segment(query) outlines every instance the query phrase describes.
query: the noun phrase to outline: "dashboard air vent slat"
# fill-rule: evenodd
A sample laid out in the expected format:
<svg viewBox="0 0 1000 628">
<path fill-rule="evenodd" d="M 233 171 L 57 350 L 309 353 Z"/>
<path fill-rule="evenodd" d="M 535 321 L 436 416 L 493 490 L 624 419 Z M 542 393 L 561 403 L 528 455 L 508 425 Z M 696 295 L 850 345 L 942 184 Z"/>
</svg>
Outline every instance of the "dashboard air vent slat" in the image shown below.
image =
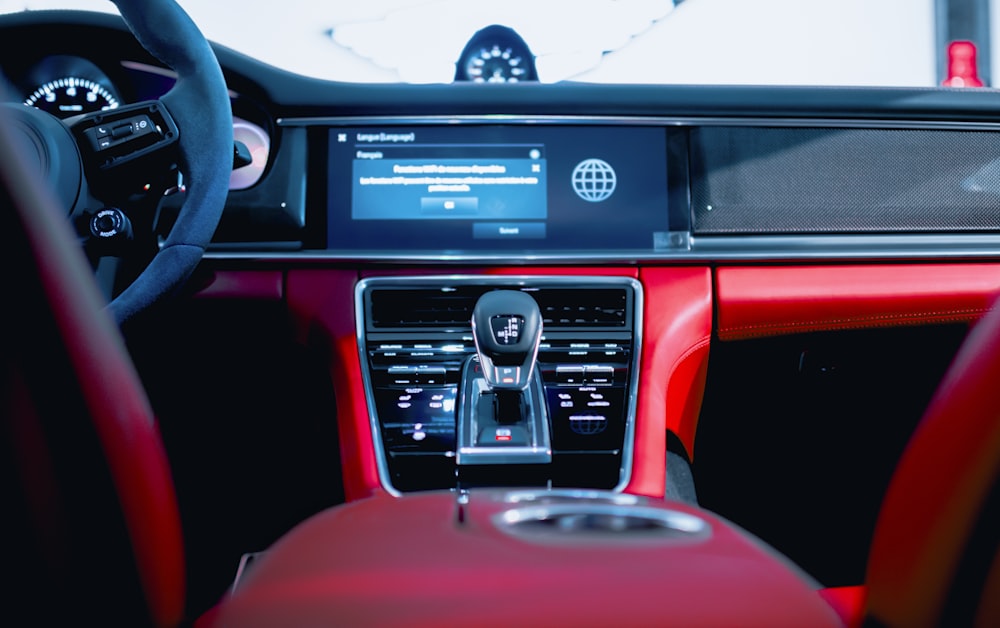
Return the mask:
<svg viewBox="0 0 1000 628">
<path fill-rule="evenodd" d="M 370 292 L 370 323 L 373 328 L 469 328 L 472 312 L 478 299 L 488 288 L 477 286 L 464 286 L 447 289 L 429 288 L 425 289 L 380 289 Z M 538 302 L 545 329 L 592 327 L 610 328 L 624 328 L 627 324 L 627 291 L 620 288 L 553 288 L 532 289 L 527 291 Z"/>
<path fill-rule="evenodd" d="M 548 289 L 533 293 L 539 304 L 545 328 L 578 327 L 624 327 L 626 323 L 626 310 L 627 302 L 625 290 L 619 289 Z"/>
<path fill-rule="evenodd" d="M 372 295 L 372 321 L 375 327 L 416 327 L 469 326 L 473 309 L 478 295 L 474 295 L 428 289 L 430 290 L 377 290 Z"/>
</svg>

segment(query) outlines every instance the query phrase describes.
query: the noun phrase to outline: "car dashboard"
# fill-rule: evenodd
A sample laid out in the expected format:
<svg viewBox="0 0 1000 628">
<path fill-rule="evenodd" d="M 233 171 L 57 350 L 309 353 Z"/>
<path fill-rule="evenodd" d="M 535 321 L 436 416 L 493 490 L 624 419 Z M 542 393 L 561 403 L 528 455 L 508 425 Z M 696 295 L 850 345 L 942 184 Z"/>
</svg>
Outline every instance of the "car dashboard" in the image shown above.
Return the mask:
<svg viewBox="0 0 1000 628">
<path fill-rule="evenodd" d="M 794 566 L 763 551 L 740 524 L 779 548 L 795 507 L 779 497 L 747 498 L 738 476 L 761 456 L 788 459 L 805 440 L 792 422 L 825 401 L 780 388 L 768 399 L 760 351 L 779 347 L 793 357 L 773 371 L 812 388 L 846 363 L 835 348 L 844 338 L 885 358 L 888 370 L 934 353 L 930 383 L 967 327 L 989 311 L 1000 282 L 1000 132 L 997 92 L 918 89 L 544 84 L 357 85 L 300 77 L 216 45 L 233 104 L 234 136 L 253 154 L 253 165 L 234 171 L 224 215 L 203 262 L 176 303 L 125 328 L 139 365 L 168 382 L 151 388 L 169 445 L 186 454 L 202 428 L 168 425 L 198 411 L 171 399 L 193 335 L 213 357 L 191 377 L 224 381 L 248 359 L 262 388 L 279 381 L 260 416 L 207 429 L 211 439 L 262 442 L 279 432 L 292 443 L 265 482 L 290 479 L 287 462 L 308 454 L 324 461 L 299 488 L 313 495 L 257 534 L 240 535 L 241 553 L 263 551 L 241 576 L 221 617 L 265 624 L 293 597 L 303 618 L 339 611 L 360 619 L 386 590 L 397 591 L 401 606 L 451 621 L 483 610 L 490 598 L 462 577 L 506 580 L 521 565 L 533 566 L 523 586 L 499 588 L 532 609 L 536 620 L 643 620 L 658 600 L 652 582 L 673 586 L 674 618 L 721 623 L 754 615 L 764 623 L 837 624 L 838 618 L 813 595 L 820 584 L 851 584 L 868 547 L 860 540 L 851 566 L 826 568 L 835 557 L 793 553 Z M 0 39 L 30 43 L 0 63 L 19 100 L 63 114 L 158 98 L 170 88 L 174 77 L 136 43 L 117 17 L 67 12 L 30 12 L 3 19 Z M 472 317 L 478 300 L 494 290 L 527 293 L 537 304 L 542 320 L 534 393 L 550 427 L 549 458 L 512 464 L 472 463 L 460 427 L 478 351 Z M 820 536 L 839 533 L 833 513 L 866 481 L 879 497 L 889 471 L 874 461 L 864 474 L 823 480 L 839 496 L 807 519 Z M 816 430 L 842 429 L 876 449 L 890 440 L 863 409 L 858 422 L 828 417 Z M 290 414 L 317 400 L 327 440 L 298 439 Z M 597 577 L 622 601 L 615 615 L 579 592 Z M 249 466 L 267 463 L 264 449 L 231 452 L 225 463 L 260 479 Z M 910 426 L 932 385 L 924 382 L 914 407 L 888 404 Z M 192 383 L 191 394 L 243 391 L 237 375 L 231 384 Z M 307 355 L 308 375 L 283 375 L 289 357 Z M 425 584 L 428 573 L 450 584 L 461 605 Z M 714 563 L 727 553 L 747 570 L 740 577 Z M 861 539 L 873 526 L 868 513 L 848 525 Z M 183 196 L 163 198 L 164 230 Z M 519 605 L 499 604 L 497 623 L 515 619 Z M 733 602 L 728 608 L 704 603 L 706 589 Z M 316 378 L 323 393 L 290 399 Z M 897 334 L 890 358 L 876 340 Z M 209 404 L 204 426 L 229 408 Z M 837 443 L 824 443 L 823 456 L 845 455 Z M 218 575 L 201 595 L 223 594 Z M 915 379 L 902 377 L 893 393 L 900 395 Z M 894 441 L 869 457 L 889 457 Z M 752 452 L 726 441 L 726 429 Z M 351 581 L 360 573 L 374 574 L 370 583 Z M 762 506 L 775 519 L 755 520 Z M 200 550 L 214 545 L 196 532 Z M 382 621 L 404 620 L 385 609 Z M 785 495 L 798 485 L 784 477 Z"/>
<path fill-rule="evenodd" d="M 947 91 L 920 89 L 854 89 L 671 86 L 505 85 L 350 85 L 296 76 L 217 45 L 230 87 L 236 136 L 255 155 L 251 169 L 235 177 L 216 249 L 295 250 L 314 258 L 447 261 L 506 259 L 511 251 L 521 260 L 593 259 L 627 263 L 766 259 L 940 257 L 988 255 L 994 252 L 996 173 L 989 91 L 951 99 Z M 2 66 L 12 88 L 9 97 L 65 117 L 163 96 L 176 76 L 140 47 L 114 17 L 89 13 L 33 11 L 8 17 L 5 27 L 32 43 Z M 940 155 L 940 160 L 913 160 L 916 153 Z M 855 182 L 849 190 L 835 188 L 843 179 Z M 961 143 L 963 162 L 951 159 Z M 405 104 L 394 96 L 400 88 L 407 94 Z"/>
</svg>

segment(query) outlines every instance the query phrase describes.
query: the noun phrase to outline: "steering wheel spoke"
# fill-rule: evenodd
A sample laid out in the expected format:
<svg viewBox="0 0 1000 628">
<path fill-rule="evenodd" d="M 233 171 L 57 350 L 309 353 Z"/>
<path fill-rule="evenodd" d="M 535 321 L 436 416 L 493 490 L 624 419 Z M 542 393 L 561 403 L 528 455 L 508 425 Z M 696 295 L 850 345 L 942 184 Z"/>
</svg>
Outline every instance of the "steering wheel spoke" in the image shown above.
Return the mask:
<svg viewBox="0 0 1000 628">
<path fill-rule="evenodd" d="M 117 170 L 111 178 L 143 185 L 130 171 L 154 178 L 165 171 L 162 163 L 175 161 L 186 182 L 185 200 L 163 244 L 135 280 L 112 300 L 108 307 L 116 320 L 121 324 L 184 284 L 200 260 L 215 230 L 225 206 L 233 160 L 233 134 L 231 104 L 224 76 L 211 47 L 189 16 L 172 0 L 112 0 L 130 29 L 144 48 L 177 73 L 177 83 L 158 101 L 117 110 L 134 125 L 134 116 L 151 113 L 165 116 L 153 143 L 146 146 L 124 137 L 122 157 L 113 150 L 114 165 L 106 170 Z M 143 235 L 133 211 L 137 240 Z M 150 197 L 159 197 L 159 189 L 150 189 Z M 141 109 L 155 104 L 156 112 Z M 97 158 L 99 172 L 104 160 Z M 160 139 L 176 141 L 176 153 L 172 143 Z"/>
<path fill-rule="evenodd" d="M 123 257 L 123 266 L 140 270 L 124 275 L 132 280 L 109 302 L 109 309 L 119 325 L 182 286 L 201 259 L 223 213 L 235 158 L 231 102 L 222 71 L 209 43 L 175 0 L 112 0 L 140 44 L 177 74 L 177 82 L 162 98 L 62 120 L 44 111 L 14 103 L 0 103 L 0 109 L 15 120 L 13 140 L 55 194 L 79 234 L 91 260 L 107 255 Z M 157 211 L 162 196 L 174 186 L 178 171 L 186 181 L 184 201 L 161 246 L 155 246 Z M 125 219 L 129 218 L 134 227 L 130 233 Z"/>
</svg>

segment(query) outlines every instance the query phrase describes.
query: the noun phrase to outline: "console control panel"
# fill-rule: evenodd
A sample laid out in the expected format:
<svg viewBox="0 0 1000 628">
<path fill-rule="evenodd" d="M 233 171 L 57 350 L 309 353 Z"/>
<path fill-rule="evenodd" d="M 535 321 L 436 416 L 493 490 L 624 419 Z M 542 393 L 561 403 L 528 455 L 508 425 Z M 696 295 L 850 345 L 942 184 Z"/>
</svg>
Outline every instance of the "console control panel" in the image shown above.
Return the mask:
<svg viewBox="0 0 1000 628">
<path fill-rule="evenodd" d="M 374 436 L 384 486 L 391 491 L 403 492 L 456 487 L 456 419 L 462 399 L 461 377 L 466 363 L 476 354 L 471 328 L 471 305 L 485 290 L 519 288 L 537 299 L 543 315 L 542 339 L 539 345 L 537 366 L 542 378 L 552 441 L 552 462 L 534 473 L 548 485 L 608 489 L 624 486 L 630 468 L 638 344 L 640 289 L 638 283 L 628 278 L 532 278 L 528 282 L 484 278 L 403 280 L 394 278 L 363 281 L 358 290 L 359 319 L 365 324 L 359 335 Z"/>
</svg>

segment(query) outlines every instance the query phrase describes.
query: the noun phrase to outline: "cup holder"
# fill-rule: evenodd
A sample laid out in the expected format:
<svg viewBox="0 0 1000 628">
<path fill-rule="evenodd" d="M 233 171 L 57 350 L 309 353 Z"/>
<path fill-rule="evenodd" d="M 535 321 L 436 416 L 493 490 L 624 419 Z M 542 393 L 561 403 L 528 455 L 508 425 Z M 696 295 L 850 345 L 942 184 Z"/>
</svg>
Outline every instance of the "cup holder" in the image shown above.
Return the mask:
<svg viewBox="0 0 1000 628">
<path fill-rule="evenodd" d="M 624 493 L 618 493 L 609 491 L 578 489 L 550 489 L 546 490 L 527 489 L 521 490 L 507 491 L 503 496 L 503 501 L 510 504 L 541 505 L 575 503 L 619 505 L 620 506 L 634 506 L 646 502 L 646 498 Z"/>
<path fill-rule="evenodd" d="M 528 540 L 550 543 L 585 541 L 629 542 L 698 541 L 709 537 L 710 529 L 708 523 L 695 515 L 666 508 L 578 500 L 574 502 L 536 504 L 512 508 L 497 514 L 493 521 L 504 532 Z"/>
</svg>

